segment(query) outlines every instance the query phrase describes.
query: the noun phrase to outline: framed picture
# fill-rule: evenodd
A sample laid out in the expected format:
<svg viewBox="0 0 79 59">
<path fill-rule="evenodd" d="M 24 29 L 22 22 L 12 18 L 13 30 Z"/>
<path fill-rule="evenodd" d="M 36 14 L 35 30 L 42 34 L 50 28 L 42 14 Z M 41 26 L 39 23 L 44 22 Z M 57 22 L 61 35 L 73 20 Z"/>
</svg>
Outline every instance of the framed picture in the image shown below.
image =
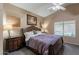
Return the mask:
<svg viewBox="0 0 79 59">
<path fill-rule="evenodd" d="M 33 16 L 27 14 L 27 24 L 30 25 L 37 25 L 37 17 Z"/>
</svg>

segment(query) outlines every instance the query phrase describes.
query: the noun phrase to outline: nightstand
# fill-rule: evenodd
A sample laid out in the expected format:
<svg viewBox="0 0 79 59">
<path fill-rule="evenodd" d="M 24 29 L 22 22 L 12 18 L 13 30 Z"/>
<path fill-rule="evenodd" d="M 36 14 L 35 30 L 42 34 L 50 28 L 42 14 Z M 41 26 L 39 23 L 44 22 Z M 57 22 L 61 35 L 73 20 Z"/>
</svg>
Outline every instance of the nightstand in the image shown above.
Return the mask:
<svg viewBox="0 0 79 59">
<path fill-rule="evenodd" d="M 15 38 L 11 38 L 5 39 L 5 48 L 4 52 L 10 52 L 14 51 L 23 47 L 25 43 L 24 37 L 13 37 Z"/>
</svg>

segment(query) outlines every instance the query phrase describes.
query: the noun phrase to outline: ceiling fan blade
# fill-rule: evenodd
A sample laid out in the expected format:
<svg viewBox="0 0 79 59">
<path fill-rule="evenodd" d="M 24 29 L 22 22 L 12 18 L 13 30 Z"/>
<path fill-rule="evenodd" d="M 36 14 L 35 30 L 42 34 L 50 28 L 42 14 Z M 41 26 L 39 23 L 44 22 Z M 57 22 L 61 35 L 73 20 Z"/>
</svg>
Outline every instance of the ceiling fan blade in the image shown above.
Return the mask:
<svg viewBox="0 0 79 59">
<path fill-rule="evenodd" d="M 66 8 L 61 6 L 60 5 L 60 9 L 64 11 L 65 9 L 66 11 Z"/>
<path fill-rule="evenodd" d="M 64 10 L 62 11 L 66 10 L 66 8 L 62 6 L 56 5 L 58 6 L 53 6 L 47 9 L 55 11 L 60 10 Z"/>
<path fill-rule="evenodd" d="M 58 6 L 65 4 L 63 3 L 51 3 L 55 6 L 59 5 Z"/>
</svg>

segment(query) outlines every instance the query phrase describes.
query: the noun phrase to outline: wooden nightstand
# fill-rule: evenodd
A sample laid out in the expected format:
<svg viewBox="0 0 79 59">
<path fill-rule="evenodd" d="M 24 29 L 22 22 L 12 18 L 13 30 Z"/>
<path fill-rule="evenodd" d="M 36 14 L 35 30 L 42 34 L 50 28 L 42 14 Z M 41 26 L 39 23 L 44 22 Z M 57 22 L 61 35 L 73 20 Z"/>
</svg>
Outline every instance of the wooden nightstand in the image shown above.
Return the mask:
<svg viewBox="0 0 79 59">
<path fill-rule="evenodd" d="M 13 38 L 5 39 L 5 52 L 9 52 L 14 51 L 18 49 L 23 47 L 25 43 L 24 37 L 17 37 Z"/>
</svg>

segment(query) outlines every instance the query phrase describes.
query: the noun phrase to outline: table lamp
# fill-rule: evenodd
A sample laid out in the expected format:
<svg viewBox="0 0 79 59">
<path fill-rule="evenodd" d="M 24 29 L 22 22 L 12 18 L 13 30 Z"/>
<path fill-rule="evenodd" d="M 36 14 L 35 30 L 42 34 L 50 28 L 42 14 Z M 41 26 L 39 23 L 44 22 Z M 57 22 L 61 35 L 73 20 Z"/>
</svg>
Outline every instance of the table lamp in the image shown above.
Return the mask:
<svg viewBox="0 0 79 59">
<path fill-rule="evenodd" d="M 42 32 L 48 32 L 46 28 L 47 28 L 48 24 L 46 23 L 44 24 L 42 24 Z"/>
<path fill-rule="evenodd" d="M 7 30 L 8 34 L 8 38 L 11 38 L 10 33 L 11 28 L 12 30 L 12 25 L 9 24 L 7 25 L 8 24 L 4 25 L 4 30 Z"/>
</svg>

